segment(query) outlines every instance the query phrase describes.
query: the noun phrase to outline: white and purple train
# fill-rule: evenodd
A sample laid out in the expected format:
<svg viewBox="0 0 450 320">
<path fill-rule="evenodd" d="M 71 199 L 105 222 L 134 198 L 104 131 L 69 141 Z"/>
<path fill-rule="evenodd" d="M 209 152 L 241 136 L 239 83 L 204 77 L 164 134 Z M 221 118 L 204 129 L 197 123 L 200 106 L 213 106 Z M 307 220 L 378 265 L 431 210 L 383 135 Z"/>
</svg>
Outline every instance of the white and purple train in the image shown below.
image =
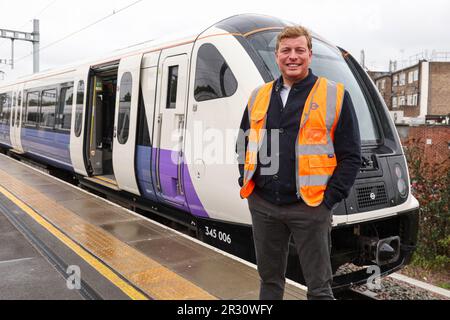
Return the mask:
<svg viewBox="0 0 450 320">
<path fill-rule="evenodd" d="M 70 173 L 80 183 L 126 201 L 134 208 L 162 215 L 186 225 L 203 241 L 254 262 L 250 215 L 246 201 L 239 197 L 238 172 L 234 148 L 241 118 L 249 95 L 254 88 L 279 76 L 274 54 L 277 34 L 289 23 L 276 18 L 256 15 L 239 15 L 223 20 L 197 35 L 174 42 L 135 47 L 111 57 L 72 67 L 34 75 L 0 86 L 0 145 L 3 150 Z M 347 262 L 361 266 L 378 264 L 382 274 L 391 273 L 409 262 L 417 241 L 419 204 L 410 192 L 408 169 L 400 141 L 386 106 L 373 83 L 365 72 L 347 52 L 314 35 L 312 68 L 314 73 L 344 84 L 351 95 L 357 114 L 362 142 L 362 158 L 360 172 L 348 198 L 344 200 L 334 212 L 332 238 L 332 262 L 334 271 Z M 371 275 L 362 270 L 335 277 L 334 288 L 363 281 Z M 302 282 L 294 252 L 289 261 L 288 276 Z"/>
</svg>

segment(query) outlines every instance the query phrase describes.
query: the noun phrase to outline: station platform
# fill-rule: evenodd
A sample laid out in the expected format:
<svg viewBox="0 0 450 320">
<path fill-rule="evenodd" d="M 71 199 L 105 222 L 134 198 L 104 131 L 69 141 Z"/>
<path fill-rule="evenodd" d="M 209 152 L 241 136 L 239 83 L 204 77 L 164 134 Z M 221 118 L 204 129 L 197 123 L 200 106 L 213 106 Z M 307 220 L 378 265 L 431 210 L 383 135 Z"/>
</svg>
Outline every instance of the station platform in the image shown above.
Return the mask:
<svg viewBox="0 0 450 320">
<path fill-rule="evenodd" d="M 46 174 L 4 155 L 0 155 L 0 275 L 0 299 L 68 299 L 205 300 L 257 300 L 259 292 L 259 277 L 255 265 L 232 256 L 192 238 Z M 305 288 L 289 280 L 286 285 L 285 300 L 306 299 Z"/>
</svg>

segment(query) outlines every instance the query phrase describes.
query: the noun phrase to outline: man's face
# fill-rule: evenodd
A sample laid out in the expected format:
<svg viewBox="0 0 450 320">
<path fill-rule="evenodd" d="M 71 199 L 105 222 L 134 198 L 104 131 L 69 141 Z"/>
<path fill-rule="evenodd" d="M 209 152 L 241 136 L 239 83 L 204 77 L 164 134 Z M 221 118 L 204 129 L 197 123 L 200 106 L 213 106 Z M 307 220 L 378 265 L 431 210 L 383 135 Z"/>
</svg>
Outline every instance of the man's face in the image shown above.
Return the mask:
<svg viewBox="0 0 450 320">
<path fill-rule="evenodd" d="M 307 40 L 305 36 L 294 38 L 286 38 L 281 40 L 277 51 L 276 52 L 276 61 L 284 80 L 285 84 L 290 85 L 298 81 L 303 79 L 307 76 L 312 57 L 312 51 L 308 47 Z"/>
</svg>

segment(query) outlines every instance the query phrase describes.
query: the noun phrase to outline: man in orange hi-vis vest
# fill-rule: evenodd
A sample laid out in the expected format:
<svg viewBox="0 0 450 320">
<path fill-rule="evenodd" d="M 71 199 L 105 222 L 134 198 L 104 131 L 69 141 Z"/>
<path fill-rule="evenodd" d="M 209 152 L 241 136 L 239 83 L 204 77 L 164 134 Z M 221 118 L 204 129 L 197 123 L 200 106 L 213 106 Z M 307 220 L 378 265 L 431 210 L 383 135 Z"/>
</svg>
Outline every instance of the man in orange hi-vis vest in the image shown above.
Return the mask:
<svg viewBox="0 0 450 320">
<path fill-rule="evenodd" d="M 240 198 L 247 199 L 252 218 L 253 233 L 258 269 L 261 280 L 260 299 L 283 299 L 285 278 L 290 239 L 292 235 L 300 261 L 302 273 L 308 288 L 307 299 L 334 299 L 332 291 L 331 243 L 332 211 L 348 194 L 355 180 L 361 164 L 360 136 L 356 114 L 349 94 L 342 84 L 314 75 L 309 67 L 312 59 L 312 37 L 305 28 L 298 26 L 287 27 L 278 35 L 275 56 L 281 75 L 278 79 L 255 89 L 250 96 L 241 124 L 240 136 L 237 145 L 240 174 Z"/>
</svg>

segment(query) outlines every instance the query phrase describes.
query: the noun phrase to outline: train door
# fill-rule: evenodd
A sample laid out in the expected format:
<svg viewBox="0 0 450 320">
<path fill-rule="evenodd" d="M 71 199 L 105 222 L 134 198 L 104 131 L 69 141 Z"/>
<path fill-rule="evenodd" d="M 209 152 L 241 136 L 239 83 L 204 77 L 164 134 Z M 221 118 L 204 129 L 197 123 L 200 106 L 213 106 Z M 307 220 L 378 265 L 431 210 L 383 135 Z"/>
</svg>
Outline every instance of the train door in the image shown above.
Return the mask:
<svg viewBox="0 0 450 320">
<path fill-rule="evenodd" d="M 72 105 L 72 112 L 70 136 L 70 158 L 75 172 L 87 176 L 87 172 L 84 154 L 84 142 L 86 133 L 85 126 L 85 122 L 87 94 L 87 89 L 90 66 L 86 65 L 78 68 L 75 75 L 74 82 Z"/>
<path fill-rule="evenodd" d="M 140 71 L 142 58 L 142 54 L 132 56 L 120 59 L 117 81 L 117 88 L 113 135 L 112 160 L 115 181 L 120 189 L 125 190 L 134 194 L 140 195 L 136 179 L 135 162 L 136 134 L 140 77 Z"/>
<path fill-rule="evenodd" d="M 156 153 L 154 165 L 154 170 L 156 178 L 156 183 L 157 195 L 165 201 L 187 209 L 187 206 L 182 177 L 184 166 L 183 154 L 185 113 L 187 104 L 188 72 L 189 58 L 186 52 L 190 52 L 190 46 L 184 46 L 163 50 L 160 57 L 159 66 L 160 73 L 158 76 L 157 116 L 157 123 L 155 127 L 155 137 Z"/>
<path fill-rule="evenodd" d="M 16 152 L 23 153 L 23 149 L 22 147 L 20 134 L 21 132 L 21 128 L 22 124 L 20 120 L 21 116 L 23 101 L 23 85 L 16 87 L 14 92 L 13 99 L 13 104 L 11 114 L 11 124 L 10 131 L 11 141 L 13 148 Z"/>
</svg>

